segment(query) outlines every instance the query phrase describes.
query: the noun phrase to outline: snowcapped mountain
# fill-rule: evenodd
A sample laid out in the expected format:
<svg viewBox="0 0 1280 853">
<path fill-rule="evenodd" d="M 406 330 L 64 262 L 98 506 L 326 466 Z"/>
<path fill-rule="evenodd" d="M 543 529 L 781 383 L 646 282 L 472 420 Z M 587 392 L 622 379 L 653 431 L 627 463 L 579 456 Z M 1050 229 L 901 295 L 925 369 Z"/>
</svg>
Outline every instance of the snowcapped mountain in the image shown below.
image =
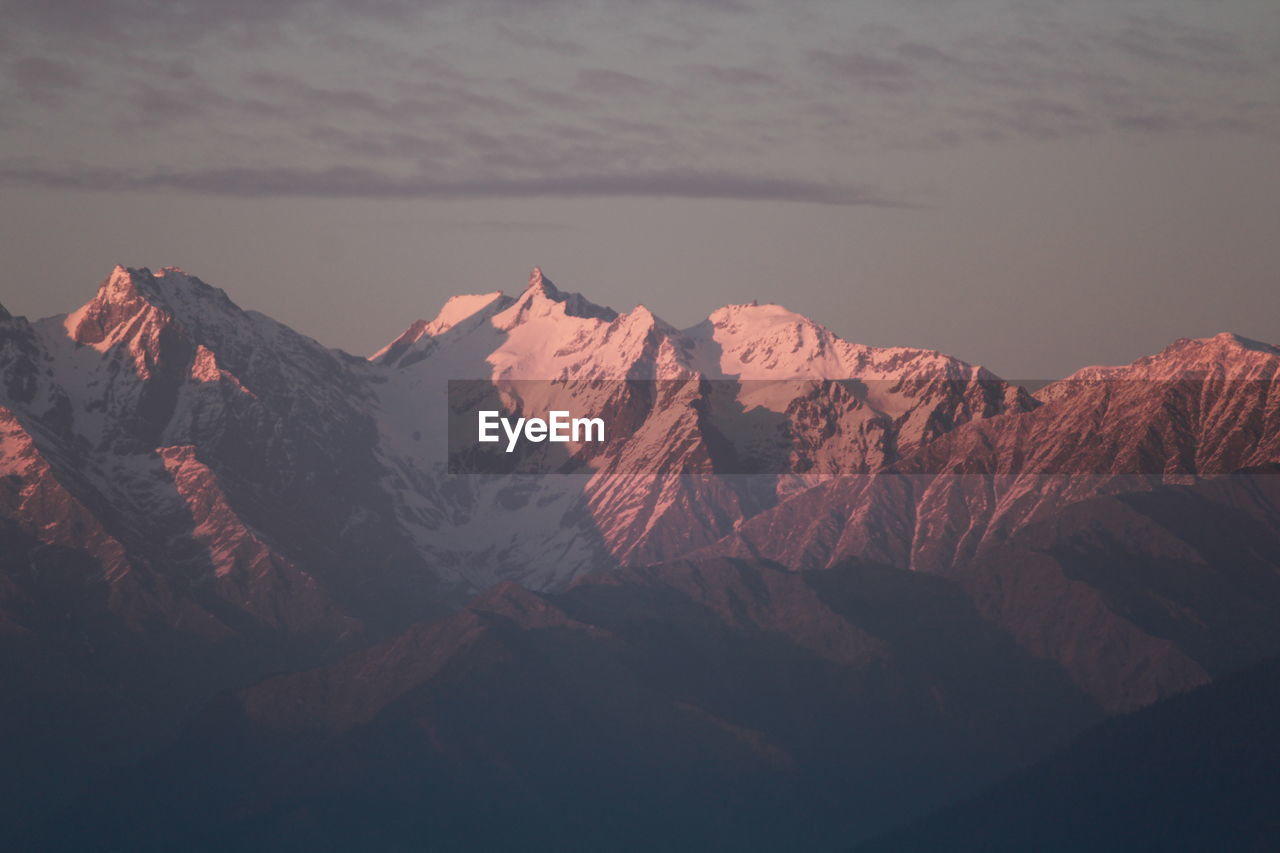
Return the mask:
<svg viewBox="0 0 1280 853">
<path fill-rule="evenodd" d="M 940 571 L 1068 501 L 1132 487 L 1132 477 L 1234 470 L 1280 459 L 1276 401 L 1268 392 L 1280 358 L 1274 348 L 1230 336 L 1182 342 L 1126 368 L 1089 368 L 1032 396 L 982 369 L 933 351 L 857 345 L 778 305 L 728 305 L 689 329 L 676 329 L 642 306 L 623 314 L 560 290 L 536 268 L 518 297 L 497 292 L 453 297 L 432 320 L 419 320 L 367 361 L 328 349 L 259 313 L 242 311 L 223 292 L 170 267 L 157 272 L 116 268 L 86 305 L 63 317 L 3 320 L 4 411 L 12 437 L 6 457 L 31 458 L 29 491 L 59 491 L 93 522 L 76 526 L 111 584 L 156 573 L 265 625 L 314 619 L 341 635 L 351 622 L 394 622 L 452 605 L 502 579 L 553 590 L 592 570 L 669 559 L 727 540 L 731 551 L 767 555 L 795 569 L 855 556 Z M 625 425 L 626 440 L 578 451 L 580 476 L 451 476 L 447 464 L 447 383 L 458 378 L 503 383 L 515 409 L 538 413 L 559 404 Z M 49 541 L 69 534 L 17 497 L 12 517 Z M 309 605 L 284 611 L 257 602 L 252 587 L 292 590 Z M 1009 475 L 997 485 L 960 493 L 961 474 Z M 1046 489 L 1041 476 L 1054 472 L 1105 476 L 1105 483 L 1070 476 Z M 186 565 L 177 582 L 159 568 Z"/>
<path fill-rule="evenodd" d="M 750 516 L 825 477 L 876 470 L 967 420 L 1035 407 L 1033 398 L 989 373 L 933 351 L 851 345 L 816 323 L 776 305 L 727 306 L 690 330 L 677 330 L 641 305 L 625 315 L 560 290 L 536 268 L 525 291 L 515 299 L 497 293 L 452 298 L 432 321 L 420 320 L 370 359 L 386 373 L 376 392 L 385 463 L 405 497 L 400 521 L 417 543 L 478 588 L 501 578 L 552 589 L 598 567 L 666 559 L 714 542 Z M 590 479 L 450 478 L 444 475 L 443 447 L 422 437 L 445 432 L 444 388 L 450 379 L 481 379 L 510 384 L 514 407 L 540 413 L 558 407 L 604 415 L 612 423 L 626 425 L 627 439 L 591 460 Z M 741 453 L 772 454 L 766 469 L 781 473 L 766 480 L 724 477 L 726 439 L 735 452 L 729 471 L 742 472 Z M 856 379 L 856 388 L 814 384 L 819 379 Z M 653 380 L 640 390 L 622 380 Z"/>
<path fill-rule="evenodd" d="M 239 309 L 226 294 L 175 268 L 158 270 L 116 268 L 86 305 L 62 317 L 2 320 L 7 460 L 25 459 L 9 517 L 42 542 L 70 544 L 97 559 L 122 611 L 207 625 L 209 635 L 235 634 L 243 624 L 344 635 L 359 623 L 391 624 L 437 612 L 502 579 L 552 589 L 599 568 L 664 559 L 713 543 L 758 512 L 828 476 L 879 469 L 967 420 L 1034 408 L 1035 400 L 986 372 L 935 352 L 856 346 L 778 305 L 729 305 L 692 329 L 677 330 L 641 306 L 624 315 L 559 289 L 537 269 L 515 298 L 498 292 L 451 298 L 433 320 L 420 320 L 367 361 L 328 349 L 261 314 Z M 615 418 L 629 436 L 590 461 L 588 475 L 562 478 L 450 476 L 445 463 L 445 388 L 451 378 L 524 382 L 514 405 L 533 411 L 559 404 Z M 742 470 L 742 453 L 762 455 L 776 473 L 767 477 L 716 477 L 725 467 Z M 83 525 L 50 524 L 44 492 L 86 517 Z M 848 386 L 818 386 L 805 379 L 856 379 Z M 641 390 L 623 380 L 655 380 Z"/>
<path fill-rule="evenodd" d="M 176 585 L 186 599 L 213 598 L 201 607 L 219 632 L 240 619 L 291 630 L 347 631 L 358 605 L 335 609 L 326 586 L 316 576 L 336 571 L 357 555 L 376 573 L 379 551 L 401 567 L 414 555 L 396 542 L 395 531 L 380 521 L 387 501 L 369 474 L 375 467 L 373 422 L 364 411 L 370 396 L 360 374 L 365 362 L 328 350 L 266 317 L 241 310 L 221 292 L 175 269 L 151 272 L 117 268 L 86 305 L 71 314 L 29 323 L 19 318 L 5 322 L 6 411 L 24 436 L 45 471 L 106 530 L 98 557 L 111 584 L 139 576 L 140 589 Z M 35 510 L 17 516 L 39 538 L 66 535 Z M 289 590 L 287 605 L 251 590 Z M 148 591 L 127 607 L 151 608 Z M 174 616 L 158 603 L 157 618 Z"/>
</svg>

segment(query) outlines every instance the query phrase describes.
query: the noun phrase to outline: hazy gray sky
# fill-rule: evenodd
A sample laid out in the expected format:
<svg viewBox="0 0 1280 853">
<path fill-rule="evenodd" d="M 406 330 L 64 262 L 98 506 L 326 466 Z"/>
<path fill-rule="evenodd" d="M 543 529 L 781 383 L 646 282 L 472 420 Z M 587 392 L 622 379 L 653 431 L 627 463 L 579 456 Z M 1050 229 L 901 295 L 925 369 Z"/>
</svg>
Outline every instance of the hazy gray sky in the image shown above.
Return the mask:
<svg viewBox="0 0 1280 853">
<path fill-rule="evenodd" d="M 179 266 L 326 343 L 365 355 L 457 292 L 520 288 L 535 263 L 562 286 L 624 311 L 640 302 L 682 327 L 726 302 L 778 301 L 861 343 L 932 346 L 1016 378 L 1058 376 L 1086 363 L 1127 361 L 1177 338 L 1227 330 L 1280 342 L 1280 4 L 1274 0 L 1050 2 L 979 0 L 792 1 L 670 0 L 229 0 L 0 0 L 0 298 L 13 312 L 44 316 L 80 305 L 112 265 Z"/>
</svg>

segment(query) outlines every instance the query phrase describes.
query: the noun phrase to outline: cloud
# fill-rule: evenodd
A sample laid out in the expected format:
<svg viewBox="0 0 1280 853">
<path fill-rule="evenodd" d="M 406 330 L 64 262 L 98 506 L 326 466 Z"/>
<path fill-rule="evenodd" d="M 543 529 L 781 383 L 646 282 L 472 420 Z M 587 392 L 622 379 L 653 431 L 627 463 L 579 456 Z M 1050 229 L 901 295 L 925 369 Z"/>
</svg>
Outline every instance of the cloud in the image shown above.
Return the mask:
<svg viewBox="0 0 1280 853">
<path fill-rule="evenodd" d="M 433 162 L 456 155 L 460 143 L 406 131 L 368 128 L 363 126 L 353 128 L 322 125 L 313 125 L 303 132 L 304 137 L 344 156 L 386 161 L 391 160 L 405 160 L 421 163 Z"/>
<path fill-rule="evenodd" d="M 1227 133 L 1254 135 L 1265 133 L 1265 126 L 1248 119 L 1234 116 L 1209 117 L 1173 112 L 1148 112 L 1135 114 L 1120 114 L 1113 118 L 1114 124 L 1121 129 L 1150 135 L 1196 133 L 1204 134 Z"/>
<path fill-rule="evenodd" d="M 982 109 L 962 110 L 958 112 L 972 120 L 975 126 L 990 138 L 1009 136 L 1041 140 L 1064 139 L 1098 131 L 1102 125 L 1101 120 L 1088 112 L 1069 103 L 1051 98 L 1033 97 L 1019 97 Z"/>
<path fill-rule="evenodd" d="M 814 66 L 827 75 L 874 90 L 884 92 L 901 92 L 915 87 L 921 80 L 917 70 L 912 64 L 902 60 L 865 51 L 836 52 L 824 49 L 810 51 L 809 60 Z"/>
<path fill-rule="evenodd" d="M 434 230 L 480 230 L 503 231 L 539 232 L 563 232 L 580 230 L 579 226 L 563 223 L 538 220 L 449 220 L 431 225 Z"/>
<path fill-rule="evenodd" d="M 1258 53 L 1259 37 L 1229 20 L 1208 29 L 1183 24 L 1181 18 L 1140 18 L 1116 11 L 1075 14 L 1050 4 L 998 1 L 946 4 L 956 12 L 925 28 L 894 4 L 861 9 L 801 1 L 801 8 L 717 17 L 719 11 L 749 8 L 733 0 L 701 0 L 709 14 L 657 15 L 679 0 L 188 0 L 0 0 L 14 61 L 0 62 L 12 108 L 3 113 L 10 165 L 5 180 L 45 186 L 117 187 L 248 196 L 433 197 L 609 195 L 787 199 L 846 204 L 893 203 L 865 187 L 834 187 L 818 178 L 891 150 L 983 145 L 1003 139 L 1033 142 L 1100 134 L 1275 134 L 1280 116 L 1270 95 L 1277 60 Z M 78 86 L 93 94 L 55 112 L 42 105 L 73 95 Z"/>
<path fill-rule="evenodd" d="M 287 104 L 292 114 L 301 117 L 331 113 L 368 118 L 393 124 L 423 119 L 436 119 L 445 115 L 454 117 L 475 112 L 508 115 L 517 115 L 527 110 L 506 99 L 480 93 L 458 85 L 430 80 L 418 80 L 413 85 L 415 92 L 411 97 L 386 97 L 367 90 L 318 86 L 296 77 L 267 71 L 257 71 L 249 74 L 247 80 L 256 97 L 273 97 L 278 103 Z"/>
<path fill-rule="evenodd" d="M 337 14 L 368 19 L 403 20 L 406 16 L 441 5 L 452 0 L 361 0 L 357 4 L 335 0 L 219 0 L 215 2 L 200 0 L 60 0 L 54 3 L 43 0 L 0 0 L 0 14 L 9 24 L 48 34 L 81 35 L 93 37 L 123 38 L 140 34 L 198 38 L 235 30 L 246 31 L 252 28 L 273 26 L 289 19 Z"/>
<path fill-rule="evenodd" d="M 698 82 L 704 81 L 732 88 L 762 88 L 778 86 L 781 81 L 776 74 L 760 69 L 747 66 L 724 66 L 709 64 L 696 64 L 683 67 L 684 71 Z"/>
<path fill-rule="evenodd" d="M 1044 141 L 1101 133 L 1259 135 L 1276 132 L 1280 114 L 1273 106 L 1259 105 L 1260 93 L 1276 84 L 1277 63 L 1264 59 L 1244 29 L 1202 27 L 1166 16 L 1137 16 L 1120 13 L 1075 17 L 1027 5 L 1016 18 L 996 25 L 924 34 L 887 26 L 873 26 L 834 35 L 832 44 L 811 48 L 805 55 L 807 69 L 820 81 L 833 136 L 863 133 L 862 142 L 880 147 L 954 145 L 1013 139 Z"/>
<path fill-rule="evenodd" d="M 908 207 L 912 205 L 869 186 L 698 170 L 608 174 L 578 174 L 512 179 L 484 177 L 443 180 L 420 174 L 400 176 L 365 168 L 341 167 L 313 170 L 284 168 L 266 169 L 233 168 L 141 173 L 85 166 L 56 169 L 9 163 L 0 165 L 0 183 L 19 186 L 104 191 L 172 190 L 199 194 L 252 198 L 281 196 L 329 198 L 440 199 L 515 198 L 666 197 L 692 199 L 787 201 L 841 206 Z"/>
<path fill-rule="evenodd" d="M 584 68 L 579 70 L 577 78 L 577 86 L 583 90 L 608 97 L 635 95 L 645 95 L 651 93 L 657 88 L 655 84 L 631 74 L 607 68 Z"/>
<path fill-rule="evenodd" d="M 1208 74 L 1245 75 L 1258 70 L 1258 66 L 1245 49 L 1238 36 L 1231 33 L 1212 31 L 1180 23 L 1164 17 L 1141 17 L 1133 16 L 1108 39 L 1109 44 L 1120 53 L 1145 62 L 1173 69 L 1195 71 Z"/>
<path fill-rule="evenodd" d="M 0 19 L 11 25 L 50 34 L 127 38 L 145 34 L 150 37 L 170 37 L 197 40 L 230 32 L 245 35 L 267 35 L 263 31 L 294 22 L 313 24 L 323 22 L 324 27 L 353 21 L 400 25 L 439 9 L 463 9 L 469 14 L 486 14 L 500 20 L 555 7 L 590 8 L 592 0 L 215 0 L 31 0 L 0 0 Z M 677 9 L 693 7 L 712 14 L 745 13 L 753 7 L 744 0 L 670 0 Z M 660 6 L 664 0 L 650 0 Z"/>
<path fill-rule="evenodd" d="M 85 75 L 73 65 L 64 61 L 40 56 L 29 56 L 9 63 L 6 69 L 8 77 L 17 89 L 20 96 L 28 100 L 39 101 L 49 101 L 54 100 L 66 92 L 82 88 L 85 82 Z"/>
<path fill-rule="evenodd" d="M 588 47 L 582 42 L 523 27 L 513 26 L 503 21 L 496 21 L 493 29 L 509 42 L 522 48 L 542 50 L 560 57 L 580 57 L 589 53 Z"/>
</svg>

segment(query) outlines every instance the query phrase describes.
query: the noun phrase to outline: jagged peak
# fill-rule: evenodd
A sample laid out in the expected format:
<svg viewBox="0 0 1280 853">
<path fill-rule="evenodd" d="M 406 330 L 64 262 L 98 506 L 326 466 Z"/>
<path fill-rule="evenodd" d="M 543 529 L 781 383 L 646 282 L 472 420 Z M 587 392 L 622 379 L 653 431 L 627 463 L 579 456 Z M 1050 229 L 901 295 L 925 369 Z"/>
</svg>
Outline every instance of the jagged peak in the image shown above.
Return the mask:
<svg viewBox="0 0 1280 853">
<path fill-rule="evenodd" d="M 96 296 L 104 300 L 117 301 L 133 298 L 154 292 L 154 275 L 148 267 L 132 268 L 117 264 L 100 287 Z"/>
<path fill-rule="evenodd" d="M 121 342 L 135 338 L 140 334 L 153 335 L 161 329 L 176 330 L 193 341 L 211 346 L 242 338 L 247 324 L 241 322 L 252 316 L 250 312 L 244 312 L 220 289 L 209 285 L 175 266 L 167 266 L 154 273 L 147 267 L 134 268 L 116 264 L 87 303 L 64 317 L 61 322 L 68 337 L 80 344 L 104 351 Z"/>
<path fill-rule="evenodd" d="M 89 304 L 133 304 L 140 299 L 147 301 L 160 308 L 172 308 L 173 297 L 179 297 L 179 301 L 211 297 L 229 303 L 229 299 L 221 289 L 213 287 L 175 266 L 166 266 L 153 273 L 148 267 L 132 268 L 117 264 L 99 287 Z"/>
<path fill-rule="evenodd" d="M 531 273 L 528 286 L 509 308 L 495 318 L 495 327 L 508 330 L 530 318 L 560 314 L 558 315 L 613 322 L 619 315 L 612 308 L 596 305 L 578 293 L 561 291 L 551 280 L 544 275 L 540 267 L 535 267 Z"/>
<path fill-rule="evenodd" d="M 2 303 L 0 303 L 0 322 L 6 321 L 12 318 L 13 315 L 8 311 Z"/>
<path fill-rule="evenodd" d="M 679 334 L 678 330 L 643 304 L 637 304 L 631 311 L 617 315 L 614 322 L 631 326 L 651 327 L 670 334 Z"/>
<path fill-rule="evenodd" d="M 130 268 L 117 264 L 103 281 L 90 301 L 66 317 L 64 325 L 70 337 L 82 344 L 97 345 L 107 340 L 115 328 L 146 308 L 156 308 L 157 295 L 154 277 L 148 268 Z"/>
</svg>

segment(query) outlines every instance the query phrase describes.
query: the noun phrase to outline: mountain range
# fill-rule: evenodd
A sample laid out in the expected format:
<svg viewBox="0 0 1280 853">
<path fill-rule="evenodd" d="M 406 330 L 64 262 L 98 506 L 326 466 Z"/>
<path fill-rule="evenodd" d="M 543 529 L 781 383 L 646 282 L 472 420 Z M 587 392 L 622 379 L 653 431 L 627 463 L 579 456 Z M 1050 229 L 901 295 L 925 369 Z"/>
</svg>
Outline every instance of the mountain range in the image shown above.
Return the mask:
<svg viewBox="0 0 1280 853">
<path fill-rule="evenodd" d="M 1233 335 L 1183 340 L 1125 367 L 1091 367 L 1035 391 L 933 350 L 859 346 L 778 305 L 728 305 L 689 329 L 675 329 L 642 306 L 623 314 L 560 290 L 536 268 L 522 293 L 457 296 L 368 359 L 327 348 L 180 271 L 115 268 L 83 308 L 35 322 L 0 311 L 0 676 L 15 688 L 0 708 L 9 768 L 0 778 L 1 820 L 30 845 L 143 849 L 462 849 L 845 848 L 995 782 L 1111 716 L 1135 711 L 1280 654 L 1280 349 Z M 530 412 L 559 397 L 624 427 L 625 440 L 573 451 L 568 473 L 451 474 L 446 437 L 450 380 L 492 382 Z"/>
</svg>

